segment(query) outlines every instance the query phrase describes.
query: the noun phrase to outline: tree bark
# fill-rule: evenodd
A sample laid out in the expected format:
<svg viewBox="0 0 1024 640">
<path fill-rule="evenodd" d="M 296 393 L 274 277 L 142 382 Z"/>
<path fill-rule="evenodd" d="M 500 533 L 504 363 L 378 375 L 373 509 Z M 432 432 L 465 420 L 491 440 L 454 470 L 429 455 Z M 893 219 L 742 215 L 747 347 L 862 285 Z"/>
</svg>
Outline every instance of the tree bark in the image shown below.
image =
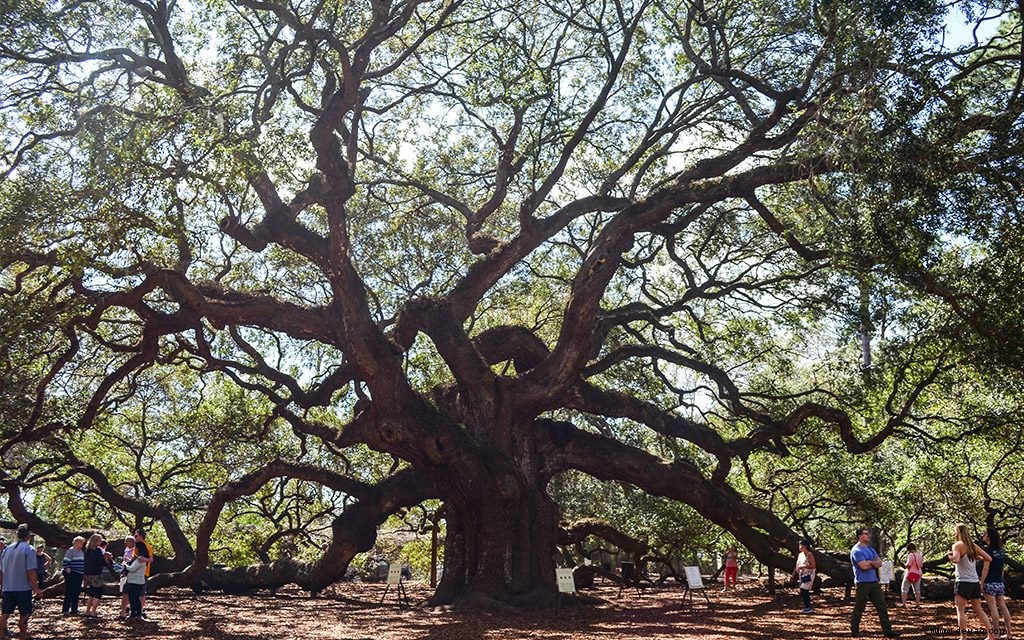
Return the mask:
<svg viewBox="0 0 1024 640">
<path fill-rule="evenodd" d="M 788 572 L 794 568 L 799 537 L 771 512 L 749 504 L 726 484 L 707 479 L 696 466 L 686 460 L 666 461 L 619 442 L 583 431 L 568 423 L 544 420 L 538 422 L 538 433 L 544 426 L 551 441 L 549 454 L 553 464 L 562 467 L 580 470 L 597 478 L 630 483 L 653 495 L 662 495 L 688 504 L 706 518 L 729 532 L 760 561 L 770 567 L 776 567 Z M 852 580 L 848 566 L 824 555 L 818 555 L 818 571 L 839 580 Z M 778 548 L 788 549 L 790 554 L 781 553 Z"/>
<path fill-rule="evenodd" d="M 501 380 L 493 379 L 477 388 L 478 403 L 470 407 L 461 392 L 449 408 L 461 416 L 464 427 L 456 427 L 442 462 L 434 465 L 414 464 L 419 472 L 430 466 L 429 473 L 447 505 L 444 573 L 431 603 L 452 604 L 532 606 L 544 603 L 555 595 L 554 556 L 560 515 L 558 506 L 546 493 L 550 473 L 538 448 L 532 421 L 510 401 L 513 396 Z"/>
<path fill-rule="evenodd" d="M 496 487 L 485 478 L 467 478 L 467 484 L 483 487 L 484 491 L 451 499 L 447 522 L 444 573 L 431 604 L 443 604 L 535 606 L 544 603 L 555 594 L 554 556 L 559 509 L 538 482 L 519 477 L 511 482 L 507 478 Z"/>
</svg>

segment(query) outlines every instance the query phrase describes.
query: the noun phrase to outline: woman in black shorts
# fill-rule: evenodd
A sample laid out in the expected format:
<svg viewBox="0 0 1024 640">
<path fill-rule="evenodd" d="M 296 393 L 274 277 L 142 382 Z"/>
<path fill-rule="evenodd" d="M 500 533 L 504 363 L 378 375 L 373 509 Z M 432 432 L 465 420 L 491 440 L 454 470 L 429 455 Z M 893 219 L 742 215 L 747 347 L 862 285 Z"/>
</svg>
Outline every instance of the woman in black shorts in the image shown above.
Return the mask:
<svg viewBox="0 0 1024 640">
<path fill-rule="evenodd" d="M 989 640 L 998 640 L 998 636 L 993 629 L 981 605 L 981 588 L 976 566 L 977 561 L 991 562 L 991 557 L 983 550 L 975 545 L 971 539 L 967 526 L 962 523 L 956 525 L 955 534 L 956 539 L 948 555 L 949 560 L 954 564 L 955 570 L 954 592 L 960 638 L 964 639 L 967 630 L 966 621 L 966 606 L 969 601 L 978 618 L 986 630 Z"/>
<path fill-rule="evenodd" d="M 984 597 L 988 605 L 992 627 L 998 631 L 1000 615 L 1002 617 L 1006 632 L 1000 636 L 1001 639 L 1012 639 L 1011 621 L 1005 598 L 1005 585 L 1003 581 L 1003 571 L 1007 556 L 1002 546 L 999 531 L 989 528 L 983 536 L 983 541 L 986 545 L 983 549 L 992 557 L 991 561 L 984 564 L 980 578 Z"/>
</svg>

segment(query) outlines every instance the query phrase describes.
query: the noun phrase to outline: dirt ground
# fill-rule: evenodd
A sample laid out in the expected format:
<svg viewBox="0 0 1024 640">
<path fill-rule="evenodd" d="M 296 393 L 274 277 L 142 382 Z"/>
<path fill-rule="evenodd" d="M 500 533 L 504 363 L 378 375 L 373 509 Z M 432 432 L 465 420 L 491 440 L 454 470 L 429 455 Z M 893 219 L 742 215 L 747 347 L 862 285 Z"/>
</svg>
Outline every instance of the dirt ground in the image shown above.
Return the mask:
<svg viewBox="0 0 1024 640">
<path fill-rule="evenodd" d="M 578 640 L 747 638 L 757 640 L 780 638 L 849 638 L 849 617 L 853 602 L 843 601 L 843 590 L 827 590 L 814 598 L 815 613 L 802 616 L 796 589 L 784 589 L 769 597 L 762 582 L 742 581 L 736 594 L 723 594 L 712 586 L 707 590 L 712 610 L 698 593 L 692 604 L 682 600 L 682 589 L 674 586 L 619 593 L 619 586 L 599 581 L 596 589 L 584 591 L 583 618 L 570 600 L 557 615 L 554 609 L 532 613 L 472 612 L 399 607 L 391 592 L 383 606 L 379 604 L 385 586 L 378 584 L 343 583 L 317 599 L 294 589 L 252 596 L 196 595 L 188 591 L 165 591 L 151 597 L 147 607 L 153 622 L 130 625 L 115 619 L 119 604 L 108 598 L 102 601 L 99 620 L 60 616 L 60 601 L 44 601 L 33 618 L 30 630 L 37 639 L 80 639 L 153 638 L 239 640 L 296 639 L 335 640 L 498 640 L 536 638 L 552 640 Z M 956 618 L 952 601 L 927 602 L 920 608 L 902 608 L 891 593 L 889 610 L 895 627 L 906 638 L 956 638 Z M 865 637 L 881 637 L 878 619 L 869 603 L 860 630 Z M 414 602 L 430 594 L 426 584 L 411 582 L 408 591 Z M 1019 602 L 1010 602 L 1012 617 L 1024 623 L 1024 609 Z M 980 626 L 973 617 L 969 626 Z"/>
</svg>

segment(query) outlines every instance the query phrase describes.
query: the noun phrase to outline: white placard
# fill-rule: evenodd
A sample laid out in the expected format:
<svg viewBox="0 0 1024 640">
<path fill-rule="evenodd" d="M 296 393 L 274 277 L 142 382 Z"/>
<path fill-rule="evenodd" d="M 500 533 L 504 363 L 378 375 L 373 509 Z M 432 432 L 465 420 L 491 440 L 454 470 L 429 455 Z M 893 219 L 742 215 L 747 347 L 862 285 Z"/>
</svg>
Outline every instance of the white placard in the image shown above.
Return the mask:
<svg viewBox="0 0 1024 640">
<path fill-rule="evenodd" d="M 702 577 L 700 573 L 700 568 L 696 566 L 685 566 L 684 570 L 688 586 L 691 589 L 702 589 L 704 586 L 702 581 Z"/>
<path fill-rule="evenodd" d="M 573 569 L 569 568 L 556 568 L 556 577 L 559 593 L 568 593 L 575 594 L 576 592 L 575 584 L 573 574 Z"/>
<path fill-rule="evenodd" d="M 398 585 L 401 580 L 401 566 L 398 564 L 393 564 L 389 566 L 387 581 L 387 584 L 392 585 Z"/>
<path fill-rule="evenodd" d="M 886 584 L 892 582 L 894 578 L 894 569 L 893 562 L 889 561 L 883 561 L 879 570 L 879 577 L 880 583 Z"/>
</svg>

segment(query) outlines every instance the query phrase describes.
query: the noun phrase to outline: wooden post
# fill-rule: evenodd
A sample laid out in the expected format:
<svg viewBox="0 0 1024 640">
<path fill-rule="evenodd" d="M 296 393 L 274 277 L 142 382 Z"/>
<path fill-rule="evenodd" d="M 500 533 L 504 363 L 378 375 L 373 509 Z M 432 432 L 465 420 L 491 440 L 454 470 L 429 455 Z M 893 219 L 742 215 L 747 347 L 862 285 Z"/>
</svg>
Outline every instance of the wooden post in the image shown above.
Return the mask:
<svg viewBox="0 0 1024 640">
<path fill-rule="evenodd" d="M 447 505 L 442 503 L 435 511 L 431 518 L 432 523 L 431 534 L 431 553 L 430 576 L 430 582 L 431 588 L 436 588 L 437 584 L 437 568 L 438 546 L 438 534 L 440 526 L 440 522 L 445 516 Z"/>
<path fill-rule="evenodd" d="M 430 574 L 430 585 L 432 589 L 437 587 L 437 571 L 438 523 L 436 519 L 431 530 L 431 551 Z"/>
</svg>

